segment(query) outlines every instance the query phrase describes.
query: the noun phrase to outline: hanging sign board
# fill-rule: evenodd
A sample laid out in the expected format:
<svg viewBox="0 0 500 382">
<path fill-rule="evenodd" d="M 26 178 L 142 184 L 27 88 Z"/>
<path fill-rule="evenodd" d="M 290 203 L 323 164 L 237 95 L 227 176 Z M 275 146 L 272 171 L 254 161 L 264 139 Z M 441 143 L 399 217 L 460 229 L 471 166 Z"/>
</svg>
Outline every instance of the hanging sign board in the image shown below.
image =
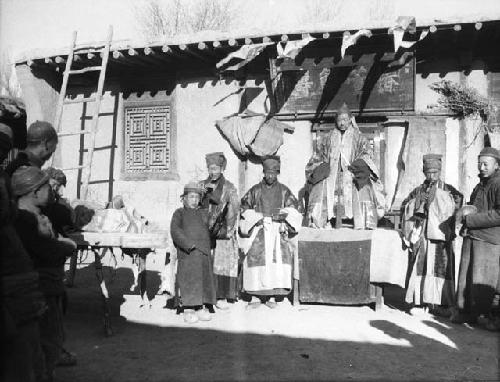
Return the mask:
<svg viewBox="0 0 500 382">
<path fill-rule="evenodd" d="M 319 116 L 336 111 L 345 101 L 352 111 L 360 112 L 369 111 L 414 111 L 415 68 L 414 57 L 411 52 L 407 52 L 395 59 L 394 55 L 375 53 L 364 54 L 355 58 L 348 55 L 343 59 L 335 63 L 333 57 L 314 58 L 306 58 L 299 66 L 294 60 L 288 59 L 282 60 L 270 59 L 270 69 L 278 115 L 297 114 L 312 114 Z"/>
</svg>

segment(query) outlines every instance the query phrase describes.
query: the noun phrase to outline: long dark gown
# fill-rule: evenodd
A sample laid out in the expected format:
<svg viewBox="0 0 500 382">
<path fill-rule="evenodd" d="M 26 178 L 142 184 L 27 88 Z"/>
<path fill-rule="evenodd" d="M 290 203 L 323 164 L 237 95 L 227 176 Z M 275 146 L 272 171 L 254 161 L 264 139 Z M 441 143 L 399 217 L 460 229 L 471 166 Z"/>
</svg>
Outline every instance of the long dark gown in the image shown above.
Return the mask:
<svg viewBox="0 0 500 382">
<path fill-rule="evenodd" d="M 183 307 L 199 306 L 205 304 L 216 304 L 215 286 L 213 274 L 213 268 L 210 256 L 211 246 L 208 225 L 208 216 L 206 210 L 183 207 L 176 210 L 172 216 L 171 227 L 171 235 L 178 252 L 177 285 L 179 290 L 181 303 Z"/>
</svg>

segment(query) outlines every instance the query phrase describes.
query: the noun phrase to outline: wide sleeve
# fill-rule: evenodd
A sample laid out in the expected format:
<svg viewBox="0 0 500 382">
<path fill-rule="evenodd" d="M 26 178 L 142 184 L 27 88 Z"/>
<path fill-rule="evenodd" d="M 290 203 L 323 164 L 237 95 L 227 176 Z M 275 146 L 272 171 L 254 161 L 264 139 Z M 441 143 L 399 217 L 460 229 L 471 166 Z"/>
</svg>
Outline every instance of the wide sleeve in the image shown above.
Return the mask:
<svg viewBox="0 0 500 382">
<path fill-rule="evenodd" d="M 228 192 L 228 208 L 226 218 L 227 229 L 228 233 L 236 229 L 237 220 L 240 208 L 240 201 L 235 186 L 230 186 Z"/>
<path fill-rule="evenodd" d="M 185 251 L 188 252 L 195 246 L 193 241 L 191 240 L 185 235 L 182 220 L 182 209 L 177 209 L 174 213 L 172 217 L 170 229 L 171 232 L 171 236 L 175 246 L 180 248 Z"/>
<path fill-rule="evenodd" d="M 450 191 L 450 193 L 454 200 L 455 204 L 455 208 L 458 209 L 462 207 L 463 203 L 463 194 L 457 190 L 457 189 L 452 186 L 448 184 L 446 184 L 446 188 L 449 193 Z"/>
<path fill-rule="evenodd" d="M 485 228 L 496 227 L 500 226 L 500 184 L 496 184 L 494 191 L 494 199 L 493 208 L 485 212 L 481 212 L 470 214 L 465 217 L 466 221 L 466 226 L 469 228 Z"/>
<path fill-rule="evenodd" d="M 254 186 L 242 197 L 241 202 L 240 208 L 242 213 L 247 210 L 250 209 L 255 209 L 256 202 L 255 193 L 255 186 Z"/>
<path fill-rule="evenodd" d="M 57 267 L 65 264 L 66 258 L 71 256 L 74 251 L 74 246 L 66 242 L 53 238 L 43 236 L 39 233 L 38 222 L 37 218 L 31 213 L 20 210 L 14 224 L 19 237 L 27 251 L 38 266 L 47 267 Z"/>
<path fill-rule="evenodd" d="M 416 197 L 420 191 L 420 186 L 412 190 L 408 196 L 401 202 L 400 211 L 401 216 L 404 214 L 405 208 L 409 201 L 415 198 L 417 198 Z"/>
<path fill-rule="evenodd" d="M 288 187 L 284 186 L 284 207 L 286 208 L 290 207 L 294 208 L 298 210 L 299 205 L 298 201 Z"/>
</svg>

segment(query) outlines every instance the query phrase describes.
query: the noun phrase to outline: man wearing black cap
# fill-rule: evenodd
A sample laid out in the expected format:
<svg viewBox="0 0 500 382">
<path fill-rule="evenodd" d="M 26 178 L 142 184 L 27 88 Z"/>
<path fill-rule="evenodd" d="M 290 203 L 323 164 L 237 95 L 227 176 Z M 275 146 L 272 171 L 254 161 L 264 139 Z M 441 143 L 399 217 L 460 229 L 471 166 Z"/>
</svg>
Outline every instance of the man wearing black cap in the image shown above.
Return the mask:
<svg viewBox="0 0 500 382">
<path fill-rule="evenodd" d="M 500 330 L 500 310 L 499 306 L 500 294 L 499 276 L 500 270 L 500 152 L 494 148 L 488 147 L 482 150 L 478 157 L 478 167 L 480 181 L 473 191 L 469 203 L 477 208 L 477 211 L 464 216 L 456 217 L 461 219 L 466 229 L 462 250 L 457 299 L 459 309 L 466 313 L 470 314 L 471 321 L 475 321 L 481 314 L 487 316 L 486 327 L 491 330 Z"/>
<path fill-rule="evenodd" d="M 206 163 L 209 176 L 202 183 L 204 190 L 202 201 L 202 207 L 208 209 L 210 230 L 214 247 L 213 252 L 214 270 L 217 295 L 217 307 L 222 310 L 229 308 L 228 301 L 235 301 L 238 297 L 238 267 L 239 253 L 237 239 L 237 221 L 240 204 L 236 187 L 223 176 L 227 161 L 222 151 L 206 154 Z"/>
<path fill-rule="evenodd" d="M 257 307 L 264 301 L 269 308 L 275 308 L 277 304 L 275 297 L 288 295 L 292 287 L 292 275 L 294 255 L 296 244 L 293 237 L 301 226 L 302 216 L 297 210 L 298 202 L 287 186 L 280 183 L 277 179 L 280 169 L 280 158 L 276 156 L 268 156 L 263 159 L 264 180 L 253 186 L 244 196 L 241 201 L 242 216 L 240 222 L 240 229 L 242 234 L 250 238 L 242 245 L 245 256 L 243 267 L 243 290 L 253 297 L 248 307 L 252 308 Z"/>
<path fill-rule="evenodd" d="M 440 180 L 442 161 L 440 154 L 425 154 L 423 158 L 423 170 L 425 177 L 425 181 L 411 192 L 401 205 L 403 228 L 406 242 L 413 254 L 413 263 L 406 296 L 406 302 L 418 306 L 431 306 L 431 313 L 442 315 L 451 315 L 450 308 L 455 306 L 454 265 L 453 240 L 454 236 L 454 222 L 453 217 L 457 209 L 461 207 L 463 196 L 452 186 Z M 419 309 L 413 309 L 414 313 Z"/>
</svg>

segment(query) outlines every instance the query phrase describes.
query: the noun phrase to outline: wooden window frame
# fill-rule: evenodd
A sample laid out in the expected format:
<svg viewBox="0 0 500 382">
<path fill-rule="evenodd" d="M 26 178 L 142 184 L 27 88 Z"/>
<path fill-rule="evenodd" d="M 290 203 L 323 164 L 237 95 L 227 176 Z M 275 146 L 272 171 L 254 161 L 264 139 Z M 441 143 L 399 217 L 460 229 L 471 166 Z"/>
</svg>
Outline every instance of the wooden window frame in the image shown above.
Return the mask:
<svg viewBox="0 0 500 382">
<path fill-rule="evenodd" d="M 176 110 L 175 99 L 172 95 L 160 99 L 156 98 L 140 99 L 136 98 L 132 98 L 123 101 L 122 112 L 122 145 L 123 149 L 122 158 L 121 180 L 130 181 L 163 180 L 167 181 L 171 180 L 176 181 L 180 179 L 177 166 L 177 129 Z M 170 157 L 169 170 L 165 172 L 141 172 L 133 173 L 126 171 L 125 166 L 126 154 L 127 156 L 125 141 L 126 143 L 126 109 L 136 107 L 154 107 L 157 106 L 170 106 L 170 138 L 169 157 Z"/>
</svg>

